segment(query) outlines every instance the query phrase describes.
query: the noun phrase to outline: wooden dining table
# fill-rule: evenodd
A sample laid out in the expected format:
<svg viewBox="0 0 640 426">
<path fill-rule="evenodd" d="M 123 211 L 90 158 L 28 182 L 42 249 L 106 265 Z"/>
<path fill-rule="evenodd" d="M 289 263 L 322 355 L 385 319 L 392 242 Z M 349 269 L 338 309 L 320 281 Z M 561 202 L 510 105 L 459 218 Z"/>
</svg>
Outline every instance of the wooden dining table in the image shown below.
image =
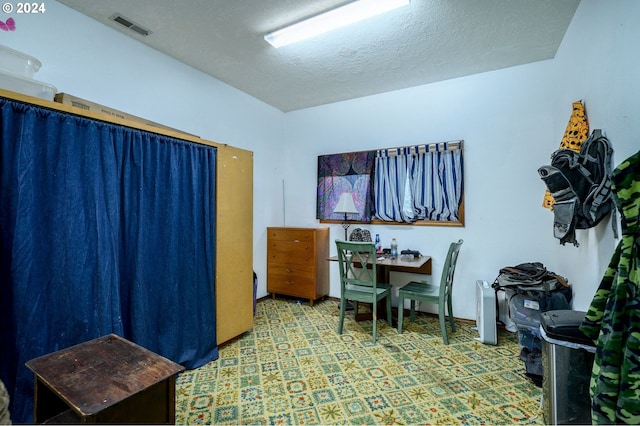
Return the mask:
<svg viewBox="0 0 640 426">
<path fill-rule="evenodd" d="M 428 275 L 432 274 L 432 260 L 431 256 L 422 255 L 418 257 L 401 255 L 394 259 L 387 255 L 380 255 L 375 259 L 377 280 L 380 283 L 390 283 L 390 272 L 403 272 Z M 372 312 L 358 313 L 355 321 L 370 320 L 372 316 Z M 386 310 L 379 305 L 378 307 L 379 317 L 386 320 Z M 338 261 L 338 255 L 327 258 L 328 261 Z M 371 268 L 373 264 L 373 260 L 368 262 L 367 267 Z M 362 267 L 363 265 L 354 262 L 355 266 Z"/>
</svg>

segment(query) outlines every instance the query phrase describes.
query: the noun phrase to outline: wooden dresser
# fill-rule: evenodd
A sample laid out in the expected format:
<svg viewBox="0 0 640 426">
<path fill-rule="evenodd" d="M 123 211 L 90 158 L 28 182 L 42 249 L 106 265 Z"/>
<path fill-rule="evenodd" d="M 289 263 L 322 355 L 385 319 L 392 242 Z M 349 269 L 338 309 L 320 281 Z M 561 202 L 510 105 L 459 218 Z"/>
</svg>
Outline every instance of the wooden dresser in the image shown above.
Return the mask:
<svg viewBox="0 0 640 426">
<path fill-rule="evenodd" d="M 329 228 L 269 227 L 267 231 L 267 291 L 272 294 L 273 299 L 278 294 L 309 299 L 311 307 L 316 300 L 329 294 L 329 266 L 327 260 L 329 256 Z"/>
</svg>

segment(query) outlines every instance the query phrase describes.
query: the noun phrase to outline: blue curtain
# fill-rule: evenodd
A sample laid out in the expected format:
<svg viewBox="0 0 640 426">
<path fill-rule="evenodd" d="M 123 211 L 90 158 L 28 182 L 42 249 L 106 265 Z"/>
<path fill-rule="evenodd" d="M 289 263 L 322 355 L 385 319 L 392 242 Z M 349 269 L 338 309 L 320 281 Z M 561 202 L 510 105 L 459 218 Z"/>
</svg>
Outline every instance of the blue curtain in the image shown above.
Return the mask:
<svg viewBox="0 0 640 426">
<path fill-rule="evenodd" d="M 433 221 L 459 221 L 458 210 L 462 199 L 463 181 L 463 163 L 462 149 L 448 150 L 445 142 L 440 150 L 419 153 L 415 155 L 412 168 L 411 191 L 413 195 L 413 207 L 416 215 L 419 219 Z"/>
<path fill-rule="evenodd" d="M 409 148 L 401 148 L 390 150 L 379 150 L 376 152 L 374 181 L 375 205 L 376 217 L 384 221 L 411 222 L 415 220 L 415 216 L 411 208 L 407 208 L 407 204 L 405 201 L 410 194 L 408 190 L 407 180 L 411 166 L 412 157 L 409 152 L 405 152 Z"/>
<path fill-rule="evenodd" d="M 205 146 L 0 98 L 0 377 L 10 392 L 12 421 L 19 423 L 32 421 L 33 376 L 23 364 L 30 359 L 110 333 L 117 334 L 189 368 L 195 368 L 217 358 L 214 287 L 215 267 L 215 194 L 216 148 Z"/>
<path fill-rule="evenodd" d="M 374 184 L 376 215 L 380 220 L 400 222 L 413 222 L 418 220 L 439 221 L 459 221 L 458 210 L 462 199 L 463 187 L 463 156 L 460 142 L 414 146 L 381 150 L 376 151 Z"/>
</svg>

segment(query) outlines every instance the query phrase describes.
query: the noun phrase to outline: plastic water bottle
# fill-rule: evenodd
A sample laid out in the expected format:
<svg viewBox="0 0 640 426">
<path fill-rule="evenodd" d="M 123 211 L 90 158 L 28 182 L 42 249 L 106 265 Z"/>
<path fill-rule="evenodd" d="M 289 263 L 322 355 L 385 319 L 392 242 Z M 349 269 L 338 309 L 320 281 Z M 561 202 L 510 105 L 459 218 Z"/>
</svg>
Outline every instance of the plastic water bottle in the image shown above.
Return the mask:
<svg viewBox="0 0 640 426">
<path fill-rule="evenodd" d="M 375 241 L 375 249 L 377 254 L 382 253 L 382 249 L 381 242 L 379 234 L 376 234 Z"/>
<path fill-rule="evenodd" d="M 391 259 L 396 259 L 398 256 L 398 244 L 396 239 L 394 238 L 392 238 L 391 245 L 390 247 L 391 253 L 390 252 Z"/>
</svg>

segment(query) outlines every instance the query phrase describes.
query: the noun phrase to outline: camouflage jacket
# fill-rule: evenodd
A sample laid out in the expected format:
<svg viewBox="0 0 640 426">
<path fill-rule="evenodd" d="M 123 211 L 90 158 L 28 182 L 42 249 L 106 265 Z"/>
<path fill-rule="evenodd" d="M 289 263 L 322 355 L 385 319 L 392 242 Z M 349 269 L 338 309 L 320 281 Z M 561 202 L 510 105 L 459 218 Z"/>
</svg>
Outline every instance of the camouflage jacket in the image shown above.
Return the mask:
<svg viewBox="0 0 640 426">
<path fill-rule="evenodd" d="M 621 163 L 612 173 L 612 188 L 614 201 L 621 216 L 622 237 L 605 272 L 580 329 L 596 342 L 596 350 L 590 388 L 592 400 L 592 423 L 597 424 L 626 423 L 631 424 L 640 424 L 640 233 L 640 151 Z"/>
</svg>

